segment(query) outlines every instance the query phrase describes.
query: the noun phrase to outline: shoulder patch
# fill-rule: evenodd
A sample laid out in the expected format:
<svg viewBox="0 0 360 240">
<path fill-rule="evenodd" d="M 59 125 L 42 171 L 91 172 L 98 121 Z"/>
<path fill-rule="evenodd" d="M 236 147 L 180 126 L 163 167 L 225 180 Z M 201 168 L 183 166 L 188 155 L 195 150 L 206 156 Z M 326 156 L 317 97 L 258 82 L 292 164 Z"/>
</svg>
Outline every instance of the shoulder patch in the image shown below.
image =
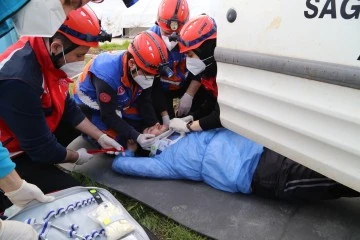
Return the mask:
<svg viewBox="0 0 360 240">
<path fill-rule="evenodd" d="M 102 93 L 100 93 L 99 98 L 100 102 L 107 103 L 111 101 L 111 96 L 108 94 L 104 92 Z"/>
<path fill-rule="evenodd" d="M 118 94 L 119 95 L 123 95 L 125 92 L 125 90 L 123 86 L 122 86 L 118 87 L 117 95 Z"/>
</svg>

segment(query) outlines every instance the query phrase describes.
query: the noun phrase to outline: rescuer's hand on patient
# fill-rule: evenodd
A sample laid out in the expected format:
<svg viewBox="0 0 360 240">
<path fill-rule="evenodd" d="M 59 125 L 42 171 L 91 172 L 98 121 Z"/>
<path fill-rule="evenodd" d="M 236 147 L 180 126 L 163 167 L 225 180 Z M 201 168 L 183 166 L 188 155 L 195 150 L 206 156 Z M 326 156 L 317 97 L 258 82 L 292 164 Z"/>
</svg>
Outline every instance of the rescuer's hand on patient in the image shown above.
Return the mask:
<svg viewBox="0 0 360 240">
<path fill-rule="evenodd" d="M 150 147 L 154 144 L 155 140 L 155 135 L 153 134 L 140 134 L 137 139 L 137 141 L 142 148 L 144 149 Z"/>
<path fill-rule="evenodd" d="M 189 132 L 189 129 L 187 127 L 187 122 L 180 118 L 174 118 L 170 120 L 170 123 L 169 128 L 175 131 L 176 132 L 185 132 L 185 133 Z"/>
<path fill-rule="evenodd" d="M 118 150 L 118 152 L 110 151 L 106 153 L 110 154 L 114 154 L 117 155 L 121 152 L 123 151 L 123 147 L 115 140 L 111 138 L 105 134 L 101 135 L 97 142 L 98 142 L 103 149 L 112 148 L 114 148 Z"/>
<path fill-rule="evenodd" d="M 76 162 L 74 163 L 77 165 L 81 165 L 89 161 L 93 158 L 93 155 L 88 153 L 86 149 L 85 148 L 81 148 L 76 151 L 77 152 L 79 156 Z"/>
<path fill-rule="evenodd" d="M 192 115 L 188 115 L 188 116 L 181 118 L 180 119 L 187 123 L 188 123 L 194 120 L 193 116 Z"/>
<path fill-rule="evenodd" d="M 166 115 L 162 116 L 162 124 L 168 126 L 169 126 L 170 120 L 170 119 L 169 115 Z"/>
<path fill-rule="evenodd" d="M 183 93 L 185 94 L 181 97 L 177 113 L 177 117 L 178 116 L 180 117 L 188 114 L 191 108 L 193 99 L 193 96 L 192 96 L 187 93 Z"/>
<path fill-rule="evenodd" d="M 24 180 L 21 181 L 23 181 L 19 189 L 10 192 L 6 192 L 5 194 L 14 205 L 21 207 L 23 207 L 28 203 L 33 200 L 36 200 L 40 202 L 50 202 L 56 199 L 52 196 L 47 196 L 35 185 L 28 183 Z"/>
</svg>

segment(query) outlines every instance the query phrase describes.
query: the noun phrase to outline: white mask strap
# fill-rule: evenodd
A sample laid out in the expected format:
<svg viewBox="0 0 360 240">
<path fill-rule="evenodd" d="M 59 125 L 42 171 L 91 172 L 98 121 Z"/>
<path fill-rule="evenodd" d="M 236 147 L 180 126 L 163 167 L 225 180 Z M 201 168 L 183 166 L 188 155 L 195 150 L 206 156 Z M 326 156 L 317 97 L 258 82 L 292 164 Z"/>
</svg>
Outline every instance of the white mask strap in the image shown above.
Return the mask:
<svg viewBox="0 0 360 240">
<path fill-rule="evenodd" d="M 66 64 L 67 64 L 66 57 L 65 59 L 64 49 L 62 45 L 62 53 L 65 63 Z"/>
</svg>

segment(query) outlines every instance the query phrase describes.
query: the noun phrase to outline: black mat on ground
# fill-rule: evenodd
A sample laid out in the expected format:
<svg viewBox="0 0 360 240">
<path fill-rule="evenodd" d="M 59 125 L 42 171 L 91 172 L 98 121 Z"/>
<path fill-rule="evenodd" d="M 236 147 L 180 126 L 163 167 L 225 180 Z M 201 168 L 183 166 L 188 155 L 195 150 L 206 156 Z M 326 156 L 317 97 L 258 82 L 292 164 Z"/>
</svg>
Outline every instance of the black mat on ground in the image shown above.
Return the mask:
<svg viewBox="0 0 360 240">
<path fill-rule="evenodd" d="M 163 214 L 188 227 L 207 236 L 218 239 L 254 239 L 284 240 L 343 239 L 356 240 L 360 239 L 360 199 L 343 199 L 304 205 L 295 205 L 279 201 L 275 201 L 239 194 L 232 194 L 216 190 L 202 183 L 187 181 L 174 181 L 156 180 L 121 176 L 111 170 L 112 158 L 102 154 L 97 154 L 92 161 L 82 166 L 76 166 L 75 171 L 83 174 L 98 182 L 140 201 Z M 81 138 L 77 138 L 69 147 L 75 149 L 91 146 Z M 73 164 L 63 164 L 62 167 L 69 170 L 73 169 Z"/>
</svg>

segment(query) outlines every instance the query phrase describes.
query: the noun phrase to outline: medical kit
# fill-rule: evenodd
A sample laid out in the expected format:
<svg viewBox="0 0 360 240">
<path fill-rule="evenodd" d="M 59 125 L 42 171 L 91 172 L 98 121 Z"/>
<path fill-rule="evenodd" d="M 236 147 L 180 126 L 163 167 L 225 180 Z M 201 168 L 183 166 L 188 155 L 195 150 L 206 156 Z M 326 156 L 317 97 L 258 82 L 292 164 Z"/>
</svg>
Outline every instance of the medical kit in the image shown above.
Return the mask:
<svg viewBox="0 0 360 240">
<path fill-rule="evenodd" d="M 9 220 L 17 220 L 32 225 L 34 229 L 38 232 L 38 240 L 45 240 L 71 239 L 84 240 L 96 240 L 106 239 L 113 240 L 117 239 L 132 240 L 148 240 L 149 238 L 143 229 L 132 217 L 111 193 L 105 189 L 93 187 L 74 187 L 50 194 L 55 197 L 55 201 L 48 203 L 43 203 L 32 201 L 22 209 L 14 206 L 6 210 L 5 213 Z"/>
</svg>

